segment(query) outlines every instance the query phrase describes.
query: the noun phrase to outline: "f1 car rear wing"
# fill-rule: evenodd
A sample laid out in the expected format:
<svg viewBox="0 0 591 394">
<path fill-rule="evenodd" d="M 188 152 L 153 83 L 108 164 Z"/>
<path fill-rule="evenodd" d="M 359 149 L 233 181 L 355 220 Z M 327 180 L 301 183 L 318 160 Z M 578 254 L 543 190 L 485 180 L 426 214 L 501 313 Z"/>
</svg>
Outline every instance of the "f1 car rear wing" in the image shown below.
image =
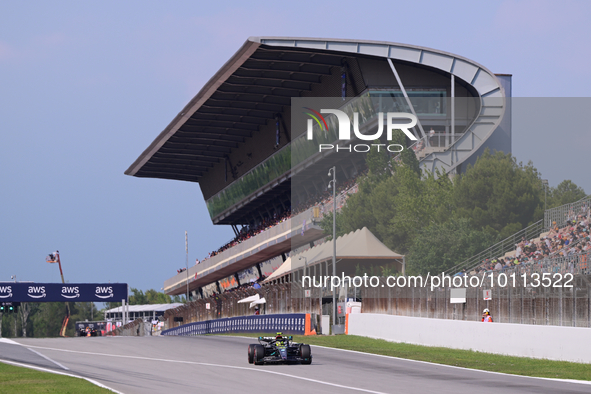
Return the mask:
<svg viewBox="0 0 591 394">
<path fill-rule="evenodd" d="M 276 337 L 261 337 L 263 336 L 257 338 L 261 341 L 275 341 L 276 339 Z M 282 336 L 283 340 L 293 340 L 293 336 L 289 336 L 285 335 L 287 336 Z"/>
</svg>

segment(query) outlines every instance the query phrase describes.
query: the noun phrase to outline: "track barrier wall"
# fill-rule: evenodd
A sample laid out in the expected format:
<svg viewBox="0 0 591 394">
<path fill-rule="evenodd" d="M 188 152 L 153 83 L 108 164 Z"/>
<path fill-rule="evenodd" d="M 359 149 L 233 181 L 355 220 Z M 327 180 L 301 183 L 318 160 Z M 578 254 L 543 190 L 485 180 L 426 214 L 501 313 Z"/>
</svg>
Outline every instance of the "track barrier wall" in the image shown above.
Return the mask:
<svg viewBox="0 0 591 394">
<path fill-rule="evenodd" d="M 484 323 L 480 322 L 422 318 L 369 313 L 349 314 L 347 318 L 348 334 L 411 344 L 469 350 L 506 355 L 586 363 L 591 363 L 591 333 L 589 329 L 576 327 L 541 326 L 504 323 Z"/>
<path fill-rule="evenodd" d="M 297 313 L 299 314 L 286 314 L 264 315 L 248 316 L 218 319 L 185 324 L 162 331 L 161 335 L 168 336 L 191 336 L 211 334 L 240 333 L 272 333 L 281 332 L 284 334 L 307 335 L 311 333 L 315 333 L 315 328 L 310 324 L 317 319 L 309 314 Z"/>
<path fill-rule="evenodd" d="M 137 319 L 132 322 L 108 332 L 104 335 L 109 336 L 148 336 L 152 335 L 151 328 L 151 323 L 145 322 L 141 319 Z"/>
</svg>

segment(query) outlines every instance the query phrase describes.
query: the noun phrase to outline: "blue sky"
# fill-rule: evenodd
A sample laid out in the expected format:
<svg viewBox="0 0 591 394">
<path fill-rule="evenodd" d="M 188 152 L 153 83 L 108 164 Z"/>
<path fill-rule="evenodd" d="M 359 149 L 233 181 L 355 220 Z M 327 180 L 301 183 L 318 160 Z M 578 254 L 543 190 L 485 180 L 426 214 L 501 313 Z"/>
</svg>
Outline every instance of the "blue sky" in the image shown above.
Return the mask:
<svg viewBox="0 0 591 394">
<path fill-rule="evenodd" d="M 59 267 L 45 263 L 45 255 L 59 248 L 66 279 L 71 282 L 126 282 L 139 289 L 162 288 L 163 282 L 185 264 L 184 231 L 189 231 L 189 262 L 220 246 L 233 236 L 230 227 L 212 226 L 198 184 L 124 176 L 126 169 L 249 36 L 287 36 L 365 39 L 406 43 L 440 49 L 475 60 L 496 73 L 512 73 L 514 97 L 579 97 L 578 114 L 588 112 L 591 78 L 589 74 L 591 34 L 591 1 L 512 0 L 495 2 L 473 1 L 299 2 L 289 6 L 278 1 L 242 2 L 189 2 L 105 1 L 98 3 L 56 1 L 31 3 L 0 1 L 0 282 L 14 275 L 20 280 L 59 282 Z M 566 178 L 591 191 L 588 162 L 591 134 L 585 124 L 562 127 L 556 120 L 557 131 L 544 131 L 544 123 L 531 127 L 521 121 L 513 128 L 513 152 L 521 162 L 531 160 L 553 187 Z"/>
</svg>

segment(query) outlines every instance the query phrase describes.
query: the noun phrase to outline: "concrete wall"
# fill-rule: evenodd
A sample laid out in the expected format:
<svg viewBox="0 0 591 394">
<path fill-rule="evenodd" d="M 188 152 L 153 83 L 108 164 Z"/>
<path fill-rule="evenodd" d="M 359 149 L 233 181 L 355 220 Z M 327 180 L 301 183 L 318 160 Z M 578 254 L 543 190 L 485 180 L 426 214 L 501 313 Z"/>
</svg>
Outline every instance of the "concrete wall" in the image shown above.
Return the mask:
<svg viewBox="0 0 591 394">
<path fill-rule="evenodd" d="M 348 334 L 421 345 L 454 348 L 507 355 L 591 363 L 591 328 L 549 326 L 542 326 L 502 323 L 488 323 L 452 320 L 407 317 L 382 314 L 361 313 L 348 315 Z"/>
</svg>

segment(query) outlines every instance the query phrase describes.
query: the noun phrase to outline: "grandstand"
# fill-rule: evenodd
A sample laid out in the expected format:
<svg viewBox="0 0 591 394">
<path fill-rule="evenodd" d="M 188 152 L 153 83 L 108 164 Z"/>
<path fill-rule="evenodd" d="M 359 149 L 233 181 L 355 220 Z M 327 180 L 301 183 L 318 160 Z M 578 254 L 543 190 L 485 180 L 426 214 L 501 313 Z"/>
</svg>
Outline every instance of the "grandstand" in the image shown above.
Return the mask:
<svg viewBox="0 0 591 394">
<path fill-rule="evenodd" d="M 305 128 L 297 126 L 292 100 L 330 98 L 336 99 L 342 108 L 370 102 L 368 121 L 360 127 L 365 135 L 378 125 L 376 114 L 393 110 L 411 112 L 419 119 L 412 132 L 418 141 L 412 146 L 424 170 L 443 170 L 450 174 L 459 173 L 486 148 L 511 153 L 510 107 L 506 99 L 511 96 L 511 75 L 495 74 L 474 61 L 439 50 L 398 43 L 354 40 L 268 37 L 251 37 L 221 68 L 124 173 L 132 176 L 198 182 L 213 223 L 231 225 L 237 237 L 220 247 L 212 246 L 212 253 L 186 272 L 180 272 L 165 281 L 163 290 L 170 295 L 185 294 L 187 282 L 193 297 L 201 297 L 263 279 L 286 260 L 290 251 L 311 246 L 325 236 L 313 218 L 312 207 L 320 202 L 328 213 L 331 199 L 326 190 L 326 173 L 328 168 L 335 166 L 339 189 L 338 206 L 342 206 L 348 194 L 356 191 L 355 179 L 366 170 L 365 155 L 340 155 L 330 151 L 294 156 L 299 141 L 303 140 Z"/>
<path fill-rule="evenodd" d="M 533 224 L 452 268 L 453 272 L 457 271 L 461 274 L 475 275 L 492 272 L 508 272 L 519 268 L 535 266 L 547 268 L 546 272 L 567 272 L 562 263 L 567 262 L 566 258 L 581 255 L 591 251 L 590 233 L 591 229 L 591 196 L 587 196 L 579 201 L 554 208 L 545 211 L 545 218 Z M 576 267 L 581 274 L 588 274 L 588 268 L 585 259 L 584 264 Z M 574 273 L 575 266 L 570 270 Z M 553 261 L 550 265 L 546 261 Z M 554 269 L 561 265 L 559 269 Z"/>
</svg>

